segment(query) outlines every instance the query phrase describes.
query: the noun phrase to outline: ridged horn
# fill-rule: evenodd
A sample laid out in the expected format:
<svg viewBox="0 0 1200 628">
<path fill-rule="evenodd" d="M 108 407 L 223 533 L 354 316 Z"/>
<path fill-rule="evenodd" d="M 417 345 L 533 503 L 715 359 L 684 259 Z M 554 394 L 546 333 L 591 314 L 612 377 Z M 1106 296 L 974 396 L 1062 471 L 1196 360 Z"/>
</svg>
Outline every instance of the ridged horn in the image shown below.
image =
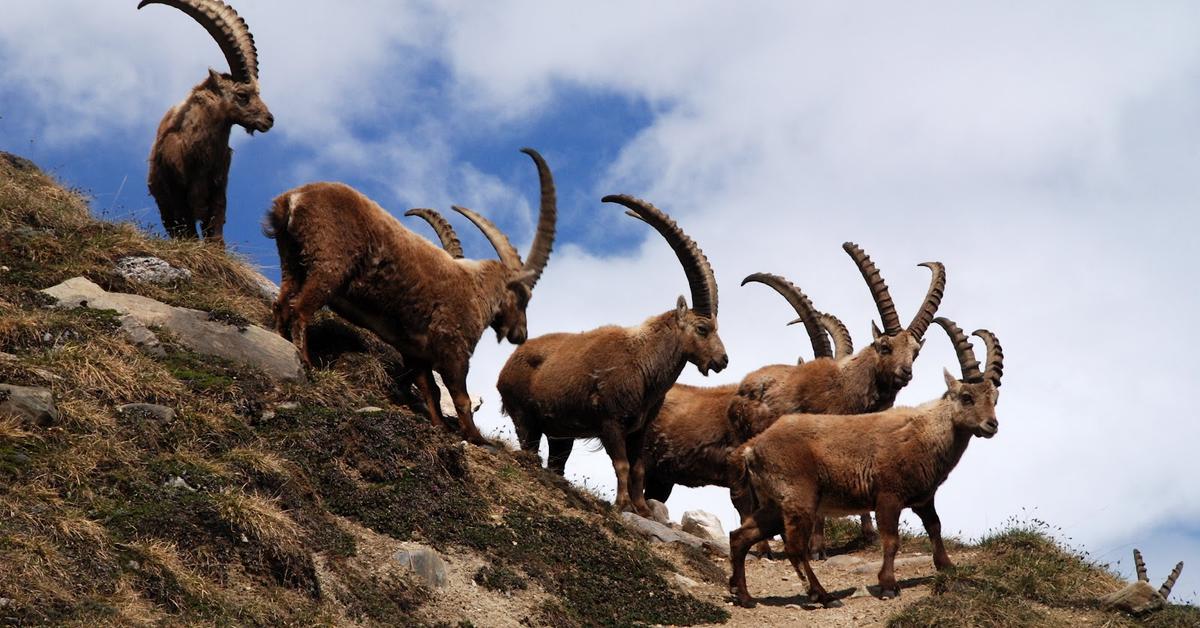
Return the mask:
<svg viewBox="0 0 1200 628">
<path fill-rule="evenodd" d="M 1000 387 L 1003 373 L 1003 350 L 996 336 L 986 329 L 981 329 L 973 332 L 973 335 L 980 337 L 983 341 L 987 350 L 986 359 L 986 367 L 983 375 L 985 379 L 990 379 L 997 388 Z"/>
<path fill-rule="evenodd" d="M 1142 556 L 1139 550 L 1135 548 L 1133 552 L 1136 572 L 1138 581 L 1147 582 L 1149 581 L 1146 567 Z"/>
<path fill-rule="evenodd" d="M 539 218 L 536 233 L 523 269 L 531 274 L 527 284 L 532 291 L 547 264 L 551 252 L 556 228 L 556 189 L 551 172 L 541 155 L 532 148 L 522 148 L 521 151 L 532 158 L 537 168 L 540 186 L 540 201 Z"/>
<path fill-rule="evenodd" d="M 240 82 L 257 81 L 259 73 L 258 56 L 253 36 L 245 22 L 234 9 L 220 0 L 142 0 L 138 5 L 138 9 L 150 4 L 162 4 L 176 8 L 193 18 L 212 36 L 222 51 L 230 68 L 230 73 L 234 80 Z"/>
<path fill-rule="evenodd" d="M 822 326 L 832 338 L 835 352 L 835 358 L 839 359 L 853 355 L 853 344 L 851 336 L 846 326 L 836 317 L 830 314 L 822 313 L 820 319 Z"/>
<path fill-rule="evenodd" d="M 776 290 L 793 308 L 803 323 L 812 343 L 815 358 L 834 357 L 826 331 L 821 325 L 818 313 L 813 306 L 810 300 L 799 288 L 783 277 L 767 273 L 756 273 L 748 276 L 742 281 L 742 287 L 751 282 L 762 283 Z"/>
<path fill-rule="evenodd" d="M 1181 573 L 1183 567 L 1183 563 L 1181 560 L 1176 566 L 1160 588 L 1158 593 L 1163 597 L 1164 601 L 1169 595 L 1171 590 L 1172 589 Z"/>
<path fill-rule="evenodd" d="M 831 336 L 834 348 L 834 359 L 841 359 L 853 355 L 853 343 L 849 331 L 840 319 L 830 314 L 820 313 L 819 320 L 822 327 Z M 796 318 L 788 323 L 788 325 L 803 323 L 803 318 Z"/>
<path fill-rule="evenodd" d="M 657 230 L 666 240 L 676 254 L 686 274 L 691 292 L 691 308 L 699 315 L 715 319 L 718 309 L 718 296 L 716 283 L 710 264 L 702 251 L 690 237 L 666 214 L 647 202 L 628 195 L 608 195 L 602 198 L 602 202 L 618 203 L 633 211 L 642 220 Z"/>
<path fill-rule="evenodd" d="M 452 205 L 452 209 L 463 215 L 479 228 L 495 249 L 504 265 L 513 270 L 520 270 L 523 266 L 520 256 L 505 234 L 498 229 L 490 220 L 465 207 Z"/>
<path fill-rule="evenodd" d="M 880 314 L 884 328 L 884 332 L 888 335 L 895 335 L 903 331 L 899 318 L 886 283 L 870 258 L 858 245 L 852 242 L 843 243 L 843 248 L 851 257 L 859 268 L 866 282 Z"/>
<path fill-rule="evenodd" d="M 416 216 L 422 218 L 432 227 L 440 241 L 442 248 L 455 259 L 462 259 L 464 255 L 461 243 L 454 229 L 447 219 L 435 210 L 427 208 L 414 208 L 405 212 L 405 216 Z"/>
<path fill-rule="evenodd" d="M 961 369 L 963 381 L 974 383 L 983 382 L 983 377 L 979 370 L 979 363 L 976 358 L 972 347 L 965 333 L 952 321 L 943 317 L 937 317 L 932 321 L 943 328 L 953 343 Z"/>
<path fill-rule="evenodd" d="M 926 262 L 918 265 L 929 268 L 932 272 L 931 281 L 926 295 L 920 309 L 908 327 L 908 331 L 918 340 L 922 338 L 932 321 L 943 297 L 946 280 L 945 266 L 939 262 Z"/>
</svg>

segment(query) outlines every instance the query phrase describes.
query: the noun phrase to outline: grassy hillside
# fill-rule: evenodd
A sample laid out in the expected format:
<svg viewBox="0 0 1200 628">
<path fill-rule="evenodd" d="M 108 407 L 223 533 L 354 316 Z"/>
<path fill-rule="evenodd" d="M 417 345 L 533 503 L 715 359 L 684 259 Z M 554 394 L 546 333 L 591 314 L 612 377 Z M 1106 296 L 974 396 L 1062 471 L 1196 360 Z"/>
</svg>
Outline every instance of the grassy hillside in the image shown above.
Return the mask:
<svg viewBox="0 0 1200 628">
<path fill-rule="evenodd" d="M 93 220 L 84 197 L 61 187 L 27 162 L 0 153 L 0 353 L 0 382 L 53 389 L 61 417 L 48 427 L 0 416 L 0 624 L 120 624 L 197 623 L 254 625 L 298 624 L 454 625 L 486 607 L 536 625 L 723 622 L 726 610 L 682 592 L 670 582 L 674 568 L 644 542 L 625 532 L 606 505 L 537 469 L 534 459 L 464 445 L 409 409 L 403 369 L 394 356 L 332 321 L 325 321 L 325 363 L 303 383 L 277 385 L 255 371 L 188 352 L 162 333 L 166 356 L 143 354 L 125 338 L 112 311 L 50 309 L 39 290 L 81 274 L 109 291 L 134 292 L 172 304 L 206 310 L 230 324 L 269 324 L 269 309 L 244 263 L 200 243 L 164 241 L 126 225 Z M 478 587 L 461 594 L 462 609 L 446 603 L 453 590 L 435 595 L 403 570 L 387 565 L 390 552 L 406 541 L 420 542 L 447 557 L 452 569 L 473 568 Z M 128 282 L 113 270 L 117 258 L 150 254 L 193 272 L 193 279 L 166 287 Z M 159 403 L 176 411 L 172 419 L 115 411 L 118 404 Z M 383 407 L 382 413 L 360 414 L 354 409 L 369 405 Z M 339 354 L 335 347 L 367 349 Z"/>
<path fill-rule="evenodd" d="M 727 566 L 700 553 L 648 545 L 621 526 L 608 505 L 539 469 L 536 460 L 514 452 L 483 450 L 432 428 L 411 399 L 401 361 L 384 347 L 327 317 L 318 324 L 314 347 L 322 364 L 301 383 L 277 384 L 254 370 L 189 352 L 159 329 L 166 353 L 146 354 L 127 340 L 113 311 L 52 309 L 40 290 L 81 274 L 109 291 L 129 292 L 204 311 L 231 325 L 269 325 L 269 309 L 253 273 L 240 260 L 197 242 L 166 241 L 127 225 L 94 220 L 82 195 L 64 189 L 29 163 L 0 152 L 0 383 L 50 388 L 61 416 L 48 426 L 0 415 L 0 624 L 443 625 L 514 623 L 554 626 L 722 623 L 730 618 L 723 587 Z M 1115 576 L 1049 540 L 1042 530 L 1018 525 L 975 546 L 957 545 L 955 554 L 973 556 L 956 572 L 933 579 L 934 595 L 898 609 L 893 626 L 1113 625 L 1200 626 L 1197 608 L 1176 606 L 1142 621 L 1096 609 L 1095 598 L 1120 586 Z M 435 593 L 390 558 L 417 542 L 446 556 L 455 585 Z M 192 279 L 165 287 L 128 281 L 114 270 L 115 261 L 127 255 L 152 255 L 193 272 Z M 121 404 L 145 402 L 170 407 L 174 417 L 115 410 Z M 836 521 L 828 532 L 833 546 L 850 544 L 855 526 Z M 778 616 L 794 622 L 797 610 L 780 606 Z M 814 611 L 812 622 L 837 618 L 831 611 Z M 681 587 L 676 571 L 702 584 Z M 920 549 L 924 538 L 907 539 L 905 549 Z M 379 406 L 383 412 L 357 413 L 364 406 Z"/>
</svg>

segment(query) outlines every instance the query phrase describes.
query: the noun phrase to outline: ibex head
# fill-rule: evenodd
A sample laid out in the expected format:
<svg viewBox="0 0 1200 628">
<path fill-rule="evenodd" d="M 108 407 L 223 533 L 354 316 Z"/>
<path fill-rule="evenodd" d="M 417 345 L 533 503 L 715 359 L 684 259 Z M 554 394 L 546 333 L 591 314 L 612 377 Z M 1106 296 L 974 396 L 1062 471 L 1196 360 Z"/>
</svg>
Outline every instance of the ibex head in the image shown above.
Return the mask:
<svg viewBox="0 0 1200 628">
<path fill-rule="evenodd" d="M 556 192 L 551 172 L 540 154 L 530 148 L 520 149 L 532 158 L 537 168 L 540 182 L 540 210 L 537 230 L 527 259 L 523 262 L 519 254 L 504 234 L 492 222 L 471 210 L 458 206 L 451 206 L 454 210 L 465 216 L 481 230 L 496 250 L 507 271 L 506 287 L 488 325 L 496 332 L 497 341 L 505 339 L 514 344 L 524 343 L 528 336 L 526 309 L 532 296 L 532 292 L 546 265 L 552 248 L 556 222 Z"/>
<path fill-rule="evenodd" d="M 985 328 L 972 333 L 983 340 L 987 350 L 986 367 L 981 374 L 972 346 L 964 332 L 952 321 L 943 317 L 939 317 L 933 320 L 945 330 L 954 345 L 962 373 L 962 379 L 956 379 L 949 371 L 944 369 L 947 391 L 942 398 L 956 405 L 954 415 L 956 425 L 971 432 L 975 436 L 991 438 L 998 432 L 998 426 L 995 411 L 1003 370 L 1003 352 L 997 338 Z"/>
<path fill-rule="evenodd" d="M 879 384 L 881 389 L 898 391 L 909 383 L 913 375 L 912 366 L 924 342 L 923 337 L 934 317 L 943 295 L 946 278 L 944 266 L 936 261 L 919 264 L 933 271 L 930 286 L 920 309 L 908 327 L 902 327 L 886 284 L 869 256 L 856 244 L 848 242 L 842 245 L 858 266 L 877 305 L 884 327 L 882 331 L 872 322 L 872 349 L 876 351 L 881 362 L 881 367 L 878 371 L 880 379 Z"/>
<path fill-rule="evenodd" d="M 648 224 L 661 234 L 676 254 L 687 276 L 692 299 L 692 308 L 688 307 L 687 301 L 681 294 L 676 301 L 675 315 L 682 351 L 686 359 L 697 367 L 703 375 L 707 376 L 709 371 L 718 372 L 727 367 L 729 359 L 724 346 L 717 332 L 717 315 L 718 299 L 716 282 L 710 265 L 705 255 L 691 238 L 665 213 L 645 201 L 626 195 L 607 195 L 601 201 L 617 203 L 628 208 L 627 214 Z"/>
<path fill-rule="evenodd" d="M 1182 571 L 1183 563 L 1179 562 L 1160 588 L 1156 590 L 1150 584 L 1145 564 L 1140 551 L 1134 548 L 1133 553 L 1138 580 L 1101 599 L 1102 606 L 1109 609 L 1117 609 L 1136 615 L 1144 614 L 1165 607 L 1171 590 Z"/>
<path fill-rule="evenodd" d="M 243 127 L 248 133 L 265 132 L 271 129 L 275 119 L 259 95 L 258 74 L 258 59 L 254 39 L 245 22 L 234 9 L 220 0 L 141 0 L 138 9 L 150 4 L 163 4 L 177 8 L 197 21 L 217 42 L 225 56 L 231 71 L 227 74 L 210 69 L 208 80 L 202 85 L 218 97 L 228 120 Z"/>
</svg>

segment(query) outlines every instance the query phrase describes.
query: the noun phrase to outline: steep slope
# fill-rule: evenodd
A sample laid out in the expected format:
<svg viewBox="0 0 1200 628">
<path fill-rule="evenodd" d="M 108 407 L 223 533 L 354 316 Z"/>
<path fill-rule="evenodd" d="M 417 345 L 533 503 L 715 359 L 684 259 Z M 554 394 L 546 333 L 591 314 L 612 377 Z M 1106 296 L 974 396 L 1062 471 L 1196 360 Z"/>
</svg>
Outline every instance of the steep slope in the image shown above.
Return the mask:
<svg viewBox="0 0 1200 628">
<path fill-rule="evenodd" d="M 330 319 L 318 328 L 322 365 L 301 382 L 276 382 L 252 368 L 193 352 L 167 329 L 150 328 L 160 342 L 153 352 L 137 346 L 121 327 L 127 322 L 107 309 L 57 309 L 41 290 L 80 275 L 110 292 L 137 294 L 209 313 L 207 318 L 240 328 L 269 324 L 269 306 L 257 276 L 238 259 L 200 243 L 162 240 L 131 226 L 94 220 L 82 195 L 62 188 L 27 161 L 0 152 L 0 384 L 50 390 L 56 407 L 39 415 L 8 411 L 0 419 L 0 623 L 32 624 L 449 625 L 474 621 L 484 625 L 615 625 L 723 621 L 728 612 L 679 590 L 668 556 L 625 531 L 606 504 L 545 473 L 529 457 L 467 446 L 412 411 L 402 365 L 385 347 Z M 158 284 L 130 279 L 115 271 L 118 259 L 151 255 L 192 273 Z M 678 567 L 698 578 L 696 568 Z"/>
</svg>

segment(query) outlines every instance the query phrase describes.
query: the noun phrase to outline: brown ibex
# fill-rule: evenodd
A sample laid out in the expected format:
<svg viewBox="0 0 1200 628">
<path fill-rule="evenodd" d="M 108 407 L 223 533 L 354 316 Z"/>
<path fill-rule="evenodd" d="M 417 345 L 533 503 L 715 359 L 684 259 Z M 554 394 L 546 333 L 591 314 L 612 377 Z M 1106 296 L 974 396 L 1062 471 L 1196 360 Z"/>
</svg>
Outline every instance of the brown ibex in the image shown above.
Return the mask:
<svg viewBox="0 0 1200 628">
<path fill-rule="evenodd" d="M 1138 580 L 1100 599 L 1103 608 L 1120 610 L 1135 615 L 1142 615 L 1165 607 L 1170 592 L 1182 571 L 1183 562 L 1178 563 L 1160 588 L 1156 590 L 1150 584 L 1145 564 L 1140 551 L 1134 548 L 1133 553 Z"/>
<path fill-rule="evenodd" d="M 276 328 L 292 340 L 309 365 L 305 331 L 314 313 L 325 304 L 356 325 L 370 330 L 399 351 L 412 371 L 435 425 L 445 425 L 431 371 L 438 371 L 451 394 L 463 436 L 474 443 L 486 443 L 474 423 L 466 382 L 470 358 L 484 330 L 490 326 L 499 340 L 521 345 L 527 338 L 526 308 L 551 252 L 556 220 L 555 188 L 550 171 L 538 152 L 524 148 L 537 167 L 540 184 L 540 216 L 528 259 L 524 263 L 506 236 L 485 218 L 466 208 L 453 207 L 478 226 L 496 249 L 500 260 L 460 260 L 406 228 L 374 202 L 345 184 L 316 182 L 288 191 L 276 198 L 268 218 L 267 235 L 275 238 L 281 261 L 282 282 L 275 308 Z"/>
<path fill-rule="evenodd" d="M 751 501 L 731 480 L 727 460 L 733 448 L 767 428 L 780 415 L 791 412 L 822 414 L 854 414 L 877 411 L 883 399 L 889 407 L 898 389 L 911 379 L 911 365 L 919 350 L 922 337 L 940 302 L 945 283 L 945 273 L 941 263 L 926 263 L 933 273 L 929 290 L 912 324 L 894 335 L 876 333 L 873 343 L 854 355 L 835 360 L 826 335 L 828 328 L 806 295 L 787 280 L 774 275 L 754 274 L 742 282 L 763 282 L 781 292 L 804 323 L 817 359 L 797 365 L 772 365 L 753 371 L 739 385 L 705 389 L 679 385 L 671 389 L 647 436 L 646 497 L 666 501 L 675 483 L 687 486 L 719 485 L 731 488 L 733 503 L 743 517 L 751 512 Z M 855 245 L 846 246 L 863 271 L 880 311 L 896 315 L 886 288 L 873 264 Z M 829 322 L 835 342 L 841 352 L 851 349 L 849 334 Z M 869 515 L 863 515 L 864 537 L 873 538 Z M 816 547 L 824 548 L 820 536 Z"/>
<path fill-rule="evenodd" d="M 240 125 L 250 134 L 269 131 L 275 120 L 259 93 L 257 52 L 253 38 L 244 20 L 229 6 L 220 0 L 141 0 L 138 9 L 149 4 L 163 4 L 177 8 L 197 21 L 218 43 L 230 67 L 230 73 L 223 74 L 210 69 L 208 78 L 193 88 L 185 100 L 168 110 L 159 125 L 149 159 L 148 187 L 158 206 L 164 228 L 171 238 L 197 238 L 197 220 L 204 238 L 222 246 L 226 209 L 226 192 L 232 152 L 228 144 L 232 125 Z"/>
<path fill-rule="evenodd" d="M 966 335 L 953 323 L 941 317 L 937 321 L 953 340 L 963 376 L 960 381 L 944 370 L 947 391 L 940 399 L 915 407 L 897 407 L 883 412 L 855 415 L 788 414 L 732 453 L 730 463 L 752 492 L 755 510 L 730 536 L 732 572 L 730 587 L 740 605 L 753 606 L 745 581 L 745 557 L 752 544 L 783 531 L 789 558 L 800 577 L 807 579 L 809 600 L 828 605 L 836 602 L 820 584 L 811 568 L 809 543 L 814 529 L 823 516 L 854 514 L 870 510 L 876 511 L 883 547 L 883 564 L 878 576 L 882 598 L 900 595 L 893 568 L 899 543 L 898 520 L 903 508 L 911 508 L 919 516 L 934 547 L 933 562 L 939 571 L 953 566 L 943 544 L 940 520 L 934 506 L 935 493 L 958 462 L 973 436 L 991 438 L 999 430 L 995 410 L 1002 373 L 1003 354 L 997 338 L 985 329 L 974 332 L 987 346 L 987 367 L 982 374 Z"/>
<path fill-rule="evenodd" d="M 717 332 L 717 287 L 710 265 L 699 247 L 664 213 L 646 202 L 625 195 L 605 196 L 602 201 L 620 203 L 659 232 L 675 252 L 687 276 L 692 298 L 691 310 L 681 295 L 674 310 L 652 317 L 635 327 L 607 326 L 583 333 L 554 333 L 532 339 L 514 351 L 499 375 L 498 386 L 505 412 L 512 418 L 522 449 L 536 453 L 543 434 L 550 438 L 551 459 L 565 459 L 559 447 L 570 449 L 573 438 L 598 437 L 611 458 L 617 479 L 616 508 L 624 510 L 632 507 L 638 514 L 649 515 L 643 492 L 644 461 L 641 454 L 645 428 L 688 361 L 704 373 L 723 370 L 729 359 Z"/>
</svg>

